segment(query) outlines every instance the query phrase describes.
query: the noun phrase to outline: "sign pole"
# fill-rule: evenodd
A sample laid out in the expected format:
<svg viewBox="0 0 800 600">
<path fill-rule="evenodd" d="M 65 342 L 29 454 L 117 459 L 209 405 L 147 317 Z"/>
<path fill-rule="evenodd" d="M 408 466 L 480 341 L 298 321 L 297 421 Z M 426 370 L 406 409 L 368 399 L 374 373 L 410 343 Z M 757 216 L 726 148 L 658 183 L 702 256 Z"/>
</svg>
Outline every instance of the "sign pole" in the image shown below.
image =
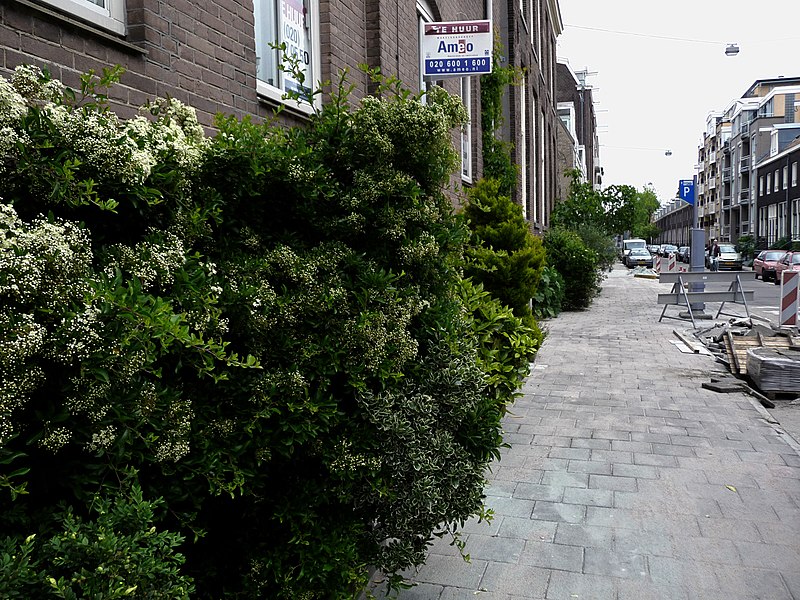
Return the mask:
<svg viewBox="0 0 800 600">
<path fill-rule="evenodd" d="M 695 177 L 691 180 L 679 180 L 679 197 L 692 205 L 693 209 L 693 227 L 691 231 L 690 272 L 705 272 L 705 231 L 700 227 L 697 200 L 697 182 Z M 711 318 L 704 313 L 705 303 L 691 303 L 689 309 L 690 313 L 682 313 L 681 316 L 699 318 Z M 693 292 L 705 292 L 705 284 L 701 281 L 689 283 L 689 290 Z"/>
</svg>

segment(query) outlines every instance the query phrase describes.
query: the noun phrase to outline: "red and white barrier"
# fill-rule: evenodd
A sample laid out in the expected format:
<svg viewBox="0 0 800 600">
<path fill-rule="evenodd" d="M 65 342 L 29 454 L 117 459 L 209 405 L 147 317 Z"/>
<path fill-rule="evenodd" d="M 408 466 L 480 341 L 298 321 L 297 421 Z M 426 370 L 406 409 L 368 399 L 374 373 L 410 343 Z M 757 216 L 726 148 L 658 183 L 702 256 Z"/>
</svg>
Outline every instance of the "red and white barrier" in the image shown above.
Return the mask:
<svg viewBox="0 0 800 600">
<path fill-rule="evenodd" d="M 658 274 L 662 273 L 661 272 L 661 258 L 658 254 L 654 259 L 654 271 Z"/>
<path fill-rule="evenodd" d="M 674 253 L 670 253 L 668 259 L 667 273 L 672 273 L 676 271 L 676 257 Z"/>
<path fill-rule="evenodd" d="M 790 271 L 782 271 L 781 276 L 780 327 L 792 327 L 797 325 L 798 307 L 798 279 L 800 279 L 800 272 Z"/>
</svg>

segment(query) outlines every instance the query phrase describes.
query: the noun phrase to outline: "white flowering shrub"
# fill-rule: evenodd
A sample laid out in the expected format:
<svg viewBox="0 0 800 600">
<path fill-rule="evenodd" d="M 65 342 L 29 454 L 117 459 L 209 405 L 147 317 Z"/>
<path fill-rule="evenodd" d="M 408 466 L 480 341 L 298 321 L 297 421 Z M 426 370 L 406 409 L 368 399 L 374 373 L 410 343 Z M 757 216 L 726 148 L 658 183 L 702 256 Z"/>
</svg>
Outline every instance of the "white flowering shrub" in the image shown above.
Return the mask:
<svg viewBox="0 0 800 600">
<path fill-rule="evenodd" d="M 349 599 L 366 584 L 370 565 L 380 568 L 396 588 L 405 569 L 420 564 L 434 535 L 455 534 L 469 516 L 482 514 L 484 471 L 500 445 L 500 419 L 534 350 L 520 321 L 461 278 L 467 233 L 442 190 L 457 163 L 449 132 L 466 118 L 459 99 L 435 90 L 425 105 L 405 93 L 351 107 L 341 92 L 303 127 L 289 128 L 219 117 L 216 137 L 207 139 L 192 110 L 172 100 L 155 100 L 139 117 L 123 122 L 108 110 L 102 91 L 120 75 L 85 76 L 80 92 L 64 88 L 30 67 L 0 85 L 0 124 L 31 143 L 0 148 L 0 264 L 0 580 L 19 597 L 83 597 Z M 63 548 L 67 563 L 53 558 Z M 98 573 L 112 573 L 108 586 Z"/>
</svg>

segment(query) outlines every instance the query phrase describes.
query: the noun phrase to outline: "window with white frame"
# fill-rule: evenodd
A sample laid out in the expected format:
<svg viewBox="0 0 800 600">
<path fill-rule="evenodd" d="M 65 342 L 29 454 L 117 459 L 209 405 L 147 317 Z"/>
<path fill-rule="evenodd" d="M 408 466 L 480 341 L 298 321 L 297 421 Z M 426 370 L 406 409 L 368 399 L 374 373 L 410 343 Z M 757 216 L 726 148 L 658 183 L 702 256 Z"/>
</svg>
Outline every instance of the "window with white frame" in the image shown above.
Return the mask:
<svg viewBox="0 0 800 600">
<path fill-rule="evenodd" d="M 793 187 L 797 186 L 798 182 L 798 163 L 793 161 L 792 165 L 791 178 L 791 186 Z"/>
<path fill-rule="evenodd" d="M 464 77 L 460 79 L 461 100 L 466 109 L 468 119 L 461 129 L 461 172 L 462 180 L 468 182 L 472 182 L 472 98 L 471 77 Z"/>
<path fill-rule="evenodd" d="M 768 206 L 767 225 L 767 232 L 768 244 L 773 244 L 777 239 L 776 235 L 777 229 L 777 204 L 773 204 Z"/>
<path fill-rule="evenodd" d="M 294 107 L 304 112 L 311 112 L 311 91 L 315 88 L 320 77 L 318 11 L 318 0 L 254 0 L 255 33 L 258 93 L 273 100 L 294 103 Z M 285 93 L 290 91 L 298 93 L 306 101 L 295 102 L 284 100 Z M 296 61 L 296 72 L 292 72 L 289 65 Z"/>
<path fill-rule="evenodd" d="M 764 177 L 763 175 L 759 177 L 759 196 L 763 196 L 764 194 Z"/>
<path fill-rule="evenodd" d="M 766 176 L 766 194 L 767 194 L 771 193 L 772 189 L 772 185 L 771 184 L 772 180 L 772 176 L 770 172 Z"/>
<path fill-rule="evenodd" d="M 530 132 L 529 137 L 531 141 L 531 161 L 530 159 L 532 181 L 530 186 L 531 192 L 532 221 L 535 223 L 539 221 L 540 217 L 539 208 L 538 179 L 536 171 L 537 159 L 540 149 L 537 145 L 538 135 L 538 130 L 540 126 L 538 119 L 537 100 L 536 96 L 532 94 L 530 99 L 531 111 L 531 115 Z"/>
<path fill-rule="evenodd" d="M 779 190 L 779 171 L 775 169 L 774 176 L 774 183 L 773 192 L 778 192 Z"/>
<path fill-rule="evenodd" d="M 782 189 L 786 190 L 788 187 L 788 165 L 783 167 L 782 174 Z"/>
<path fill-rule="evenodd" d="M 797 211 L 800 207 L 800 201 L 794 199 L 792 202 L 791 233 L 792 239 L 800 239 L 800 213 Z"/>
<path fill-rule="evenodd" d="M 787 211 L 788 207 L 787 202 L 781 202 L 778 206 L 777 237 L 784 237 L 786 230 L 786 225 Z"/>
<path fill-rule="evenodd" d="M 125 0 L 40 0 L 40 2 L 111 32 L 120 35 L 126 35 L 126 13 Z"/>
<path fill-rule="evenodd" d="M 527 177 L 528 171 L 526 137 L 527 139 L 527 121 L 526 98 L 526 86 L 524 82 L 519 88 L 520 92 L 520 141 L 519 145 L 520 151 L 520 159 L 521 189 L 520 198 L 523 216 L 527 221 L 528 215 L 528 210 L 527 206 L 528 195 L 527 191 L 528 187 L 528 181 Z"/>
</svg>

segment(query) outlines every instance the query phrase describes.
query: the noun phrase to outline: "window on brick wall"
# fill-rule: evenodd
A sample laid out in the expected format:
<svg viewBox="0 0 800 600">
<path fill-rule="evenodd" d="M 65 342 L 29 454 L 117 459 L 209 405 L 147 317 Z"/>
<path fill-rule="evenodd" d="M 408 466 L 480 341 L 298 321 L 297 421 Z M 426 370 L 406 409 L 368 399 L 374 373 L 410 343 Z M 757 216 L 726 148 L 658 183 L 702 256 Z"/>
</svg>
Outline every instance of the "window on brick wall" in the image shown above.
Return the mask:
<svg viewBox="0 0 800 600">
<path fill-rule="evenodd" d="M 125 0 L 37 0 L 42 4 L 47 5 L 91 24 L 119 35 L 125 35 L 126 27 Z"/>
<path fill-rule="evenodd" d="M 528 172 L 527 149 L 527 141 L 528 137 L 527 126 L 526 86 L 524 82 L 519 86 L 520 96 L 520 131 L 519 154 L 519 168 L 521 177 L 520 198 L 522 209 L 523 218 L 528 219 Z"/>
<path fill-rule="evenodd" d="M 274 100 L 287 103 L 304 112 L 311 112 L 311 91 L 318 86 L 320 66 L 319 61 L 318 0 L 254 0 L 255 33 L 257 68 L 257 85 L 259 94 Z M 285 57 L 292 57 L 297 60 L 297 65 L 302 76 L 284 70 L 289 64 Z M 298 92 L 305 100 L 297 102 L 283 98 L 288 91 Z M 318 101 L 319 96 L 315 96 L 314 102 Z M 285 45 L 285 53 L 281 49 Z"/>
<path fill-rule="evenodd" d="M 798 165 L 797 161 L 792 163 L 791 180 L 791 186 L 793 187 L 797 186 L 798 182 Z"/>
<path fill-rule="evenodd" d="M 783 167 L 782 174 L 782 189 L 785 189 L 784 190 L 788 188 L 788 165 Z"/>
<path fill-rule="evenodd" d="M 462 180 L 468 182 L 472 182 L 472 89 L 470 77 L 464 77 L 460 79 L 460 86 L 461 98 L 467 112 L 468 122 L 462 126 L 461 133 L 461 172 Z"/>
</svg>

